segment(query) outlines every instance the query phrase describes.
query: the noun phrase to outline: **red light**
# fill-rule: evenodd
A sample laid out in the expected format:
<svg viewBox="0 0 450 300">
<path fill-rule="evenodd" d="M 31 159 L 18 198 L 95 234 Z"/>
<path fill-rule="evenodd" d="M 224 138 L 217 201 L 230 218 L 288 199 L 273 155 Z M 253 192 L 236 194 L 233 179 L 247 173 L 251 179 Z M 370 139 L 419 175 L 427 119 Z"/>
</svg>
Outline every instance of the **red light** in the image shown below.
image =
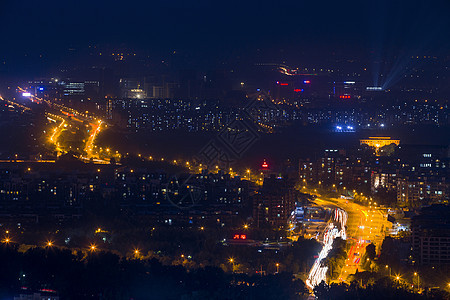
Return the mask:
<svg viewBox="0 0 450 300">
<path fill-rule="evenodd" d="M 246 238 L 247 238 L 245 234 L 239 235 L 241 234 L 235 234 L 233 238 L 235 240 L 246 240 Z"/>
<path fill-rule="evenodd" d="M 288 83 L 280 83 L 281 86 L 288 86 Z"/>
<path fill-rule="evenodd" d="M 304 80 L 304 84 L 310 84 L 311 83 L 310 80 Z"/>
<path fill-rule="evenodd" d="M 339 98 L 342 99 L 349 99 L 352 97 L 349 95 L 340 95 Z"/>
<path fill-rule="evenodd" d="M 302 92 L 305 90 L 301 89 L 294 89 L 294 92 Z"/>
<path fill-rule="evenodd" d="M 263 165 L 262 163 L 262 168 L 268 168 L 268 165 L 266 161 L 264 159 Z"/>
</svg>

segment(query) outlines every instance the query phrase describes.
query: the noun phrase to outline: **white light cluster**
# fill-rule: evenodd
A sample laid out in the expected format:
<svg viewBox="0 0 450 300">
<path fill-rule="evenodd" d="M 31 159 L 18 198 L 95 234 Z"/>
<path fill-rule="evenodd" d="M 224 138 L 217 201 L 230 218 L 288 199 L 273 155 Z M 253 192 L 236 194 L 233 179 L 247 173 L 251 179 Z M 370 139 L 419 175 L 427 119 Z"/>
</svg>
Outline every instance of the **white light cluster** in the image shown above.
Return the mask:
<svg viewBox="0 0 450 300">
<path fill-rule="evenodd" d="M 322 264 L 322 260 L 327 257 L 332 248 L 333 243 L 335 238 L 339 237 L 345 240 L 346 236 L 345 226 L 347 222 L 348 216 L 344 210 L 340 209 L 335 209 L 333 216 L 333 222 L 328 224 L 324 231 L 323 247 L 318 256 L 312 268 L 306 281 L 306 285 L 312 289 L 323 281 L 326 281 L 326 274 L 328 267 Z M 339 226 L 337 226 L 333 223 L 338 223 Z M 340 226 L 340 230 L 338 229 Z"/>
</svg>

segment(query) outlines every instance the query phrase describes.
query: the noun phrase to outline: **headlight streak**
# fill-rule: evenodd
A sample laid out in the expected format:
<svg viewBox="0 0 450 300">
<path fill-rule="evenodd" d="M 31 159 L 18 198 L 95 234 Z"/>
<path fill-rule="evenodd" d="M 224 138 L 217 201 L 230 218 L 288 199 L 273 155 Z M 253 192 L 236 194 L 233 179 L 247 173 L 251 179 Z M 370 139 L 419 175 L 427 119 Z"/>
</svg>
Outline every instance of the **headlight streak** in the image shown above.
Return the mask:
<svg viewBox="0 0 450 300">
<path fill-rule="evenodd" d="M 326 273 L 329 267 L 322 265 L 322 260 L 327 257 L 332 248 L 333 243 L 335 238 L 339 237 L 345 240 L 346 238 L 346 232 L 345 228 L 347 221 L 348 216 L 344 210 L 340 209 L 335 209 L 333 216 L 333 222 L 328 224 L 324 231 L 323 243 L 323 247 L 318 256 L 311 269 L 307 280 L 306 281 L 307 286 L 312 289 L 323 281 L 326 281 Z M 337 223 L 337 226 L 334 224 Z"/>
</svg>

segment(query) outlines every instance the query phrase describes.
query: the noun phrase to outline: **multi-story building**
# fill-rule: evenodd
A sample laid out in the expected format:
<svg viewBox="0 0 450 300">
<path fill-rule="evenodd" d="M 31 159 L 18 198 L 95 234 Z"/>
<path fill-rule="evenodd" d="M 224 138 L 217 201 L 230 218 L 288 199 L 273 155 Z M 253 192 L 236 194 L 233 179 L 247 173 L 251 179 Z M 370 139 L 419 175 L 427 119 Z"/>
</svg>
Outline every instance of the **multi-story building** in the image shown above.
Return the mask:
<svg viewBox="0 0 450 300">
<path fill-rule="evenodd" d="M 413 217 L 412 222 L 412 248 L 415 261 L 421 265 L 432 265 L 430 266 L 446 265 L 450 264 L 450 206 L 446 205 L 431 205 L 433 206 L 422 208 L 420 215 Z"/>
<path fill-rule="evenodd" d="M 378 190 L 383 189 L 388 192 L 397 190 L 397 184 L 398 174 L 396 169 L 376 169 L 372 171 L 371 172 L 371 192 L 375 194 Z"/>
<path fill-rule="evenodd" d="M 400 207 L 419 207 L 433 203 L 448 203 L 449 198 L 448 195 L 448 190 L 449 186 L 445 177 L 441 177 L 417 176 L 417 174 L 410 174 L 412 175 L 401 176 L 397 182 L 397 202 Z"/>
<path fill-rule="evenodd" d="M 272 176 L 265 179 L 262 188 L 259 193 L 255 195 L 253 205 L 253 218 L 258 227 L 267 224 L 276 227 L 286 227 L 287 221 L 295 207 L 296 193 L 292 183 L 284 179 Z"/>
</svg>

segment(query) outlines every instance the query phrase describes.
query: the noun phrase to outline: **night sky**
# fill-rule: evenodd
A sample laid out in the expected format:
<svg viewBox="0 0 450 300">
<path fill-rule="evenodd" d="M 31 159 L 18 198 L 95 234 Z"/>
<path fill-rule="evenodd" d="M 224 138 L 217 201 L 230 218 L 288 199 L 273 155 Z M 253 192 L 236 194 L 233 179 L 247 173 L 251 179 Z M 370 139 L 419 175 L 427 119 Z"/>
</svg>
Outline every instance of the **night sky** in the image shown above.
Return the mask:
<svg viewBox="0 0 450 300">
<path fill-rule="evenodd" d="M 337 49 L 360 49 L 381 57 L 385 51 L 422 51 L 437 55 L 447 54 L 449 49 L 450 23 L 450 0 L 410 1 L 383 0 L 379 1 L 266 1 L 180 1 L 119 1 L 115 0 L 103 1 L 72 0 L 68 1 L 2 0 L 0 6 L 1 25 L 0 30 L 2 43 L 0 58 L 6 59 L 27 53 L 31 55 L 43 54 L 57 57 L 58 53 L 70 47 L 84 47 L 90 44 L 127 47 L 161 54 L 182 51 L 217 61 L 230 53 L 242 55 L 259 48 L 269 52 L 282 48 L 309 50 L 313 52 Z"/>
</svg>

